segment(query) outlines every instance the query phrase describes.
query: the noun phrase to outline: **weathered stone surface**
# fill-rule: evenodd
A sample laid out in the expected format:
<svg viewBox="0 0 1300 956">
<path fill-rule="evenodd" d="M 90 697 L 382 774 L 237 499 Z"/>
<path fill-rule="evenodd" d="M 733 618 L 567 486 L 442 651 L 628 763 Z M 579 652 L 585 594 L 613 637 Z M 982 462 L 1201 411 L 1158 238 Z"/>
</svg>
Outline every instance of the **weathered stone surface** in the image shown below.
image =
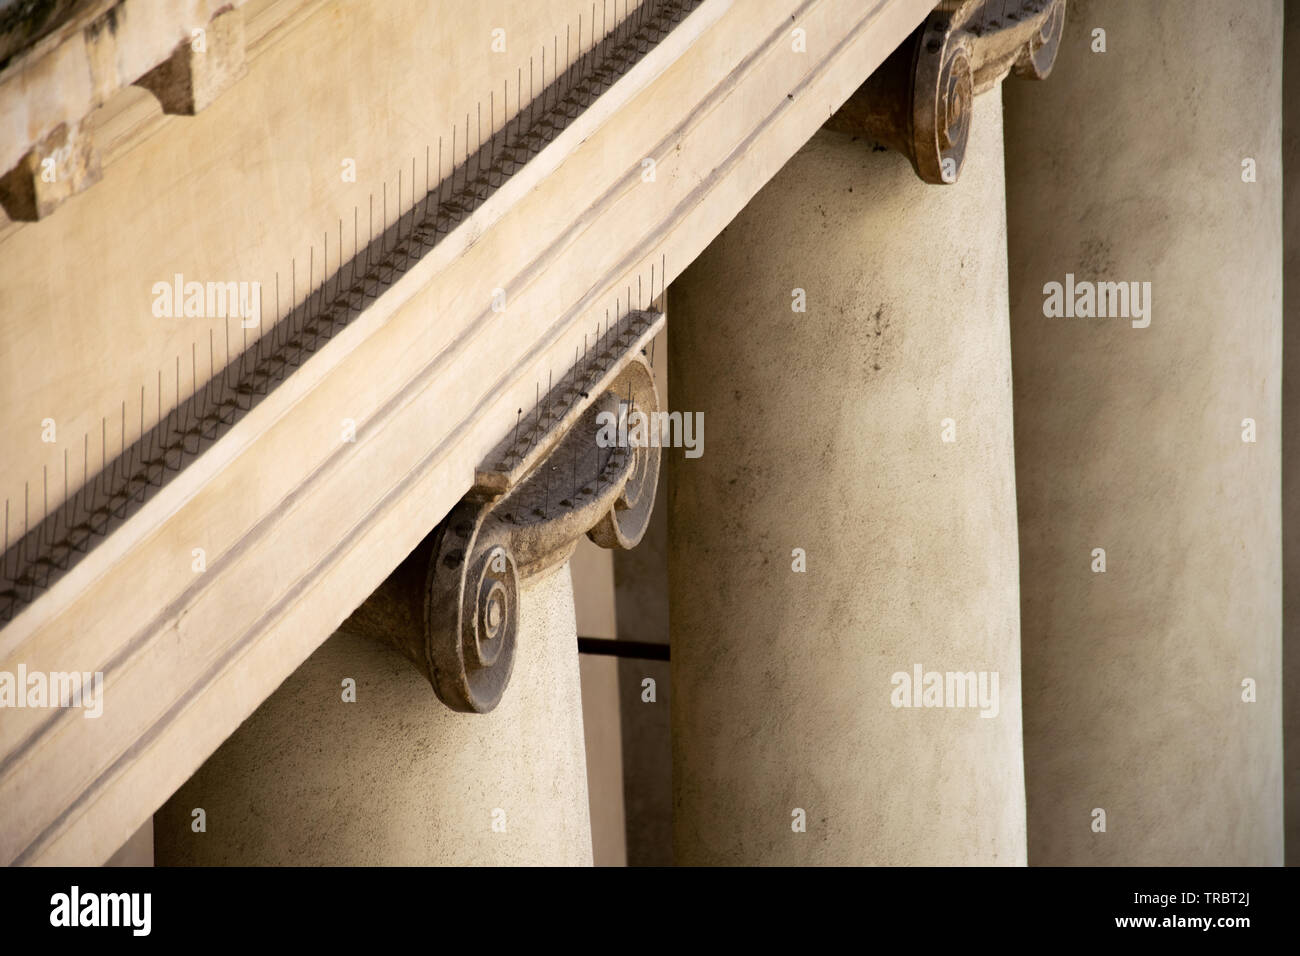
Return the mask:
<svg viewBox="0 0 1300 956">
<path fill-rule="evenodd" d="M 942 4 L 900 45 L 827 122 L 830 129 L 867 136 L 906 155 L 923 181 L 936 184 L 956 183 L 965 160 L 974 96 L 996 88 L 1008 73 L 1041 80 L 1051 72 L 1064 25 L 1066 0 L 1017 0 L 1009 5 L 1001 0 L 957 0 Z"/>
<path fill-rule="evenodd" d="M 61 124 L 20 160 L 18 164 L 0 179 L 0 202 L 9 218 L 16 221 L 37 221 L 50 215 L 61 203 L 99 181 L 102 175 L 100 160 L 89 119 L 78 123 Z"/>
<path fill-rule="evenodd" d="M 869 151 L 839 132 L 818 132 L 672 287 L 670 358 L 674 408 L 703 411 L 710 436 L 706 455 L 695 461 L 668 455 L 676 862 L 681 863 L 880 864 L 1024 864 L 1026 855 L 1021 753 L 1017 563 L 1005 261 L 1000 103 L 992 96 L 978 99 L 967 172 L 953 189 L 932 190 L 894 153 Z M 999 711 L 987 720 L 977 710 L 892 707 L 892 676 L 919 663 L 927 670 L 999 673 Z M 793 548 L 806 550 L 807 572 L 792 571 Z M 791 311 L 795 287 L 807 294 L 807 313 Z M 792 832 L 793 810 L 806 811 L 807 833 Z M 942 441 L 945 418 L 955 422 L 955 442 Z"/>
<path fill-rule="evenodd" d="M 1283 549 L 1284 583 L 1284 680 L 1283 693 L 1285 758 L 1286 864 L 1300 866 L 1300 429 L 1284 426 L 1282 441 L 1283 465 Z M 1300 189 L 1292 188 L 1283 190 L 1284 272 L 1283 423 L 1300 421 Z M 1283 181 L 1300 179 L 1300 69 L 1283 70 Z M 1300 3 L 1288 2 L 1285 19 L 1284 61 L 1300 64 Z"/>
<path fill-rule="evenodd" d="M 340 631 L 323 644 L 158 811 L 154 823 L 158 865 L 590 865 L 592 857 L 572 590 L 567 563 L 524 583 L 521 593 L 519 644 L 512 689 L 490 715 L 467 715 L 448 710 L 429 691 L 428 683 L 396 652 L 376 642 Z M 195 807 L 206 810 L 207 833 L 194 833 L 190 823 Z M 349 676 L 356 681 L 356 703 L 343 703 L 341 681 Z M 494 820 L 504 821 L 504 831 L 493 831 Z"/>
<path fill-rule="evenodd" d="M 135 82 L 157 96 L 165 114 L 196 115 L 246 73 L 244 23 L 243 10 L 231 9 L 216 15 L 199 36 L 193 36 L 179 43 L 172 55 Z"/>
<path fill-rule="evenodd" d="M 1069 23 L 1053 80 L 1032 89 L 1007 85 L 1008 207 L 1024 660 L 1025 755 L 1031 864 L 1269 865 L 1282 863 L 1280 442 L 1281 421 L 1281 3 L 1196 2 L 1164 4 L 1099 1 L 1079 4 Z M 1140 320 L 1046 317 L 1044 286 L 1069 274 L 1080 280 L 1150 281 L 1150 314 Z M 1257 182 L 1242 181 L 1244 157 L 1257 160 Z M 1108 53 L 1091 52 L 1096 28 L 1105 28 Z M 1247 677 L 1258 685 L 1255 704 L 1241 699 Z M 1242 441 L 1245 418 L 1256 421 L 1257 441 Z M 1093 572 L 1094 548 L 1105 549 L 1106 571 Z M 1106 833 L 1092 831 L 1096 808 L 1106 811 Z"/>
</svg>

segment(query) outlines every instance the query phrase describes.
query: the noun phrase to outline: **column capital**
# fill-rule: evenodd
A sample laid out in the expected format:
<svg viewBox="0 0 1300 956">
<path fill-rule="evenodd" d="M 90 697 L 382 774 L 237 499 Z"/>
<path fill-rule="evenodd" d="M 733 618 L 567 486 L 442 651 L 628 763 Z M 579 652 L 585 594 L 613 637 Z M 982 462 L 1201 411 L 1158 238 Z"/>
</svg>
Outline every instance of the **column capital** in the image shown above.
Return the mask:
<svg viewBox="0 0 1300 956">
<path fill-rule="evenodd" d="M 1035 79 L 1045 78 L 1051 71 L 1063 30 L 1066 0 L 944 0 L 827 122 L 830 129 L 869 136 L 907 156 L 923 182 L 938 184 L 956 183 L 964 161 L 974 96 L 995 87 L 1008 73 Z"/>
<path fill-rule="evenodd" d="M 498 704 L 511 675 L 519 626 L 520 583 L 567 561 L 583 533 L 601 547 L 631 549 L 647 529 L 654 502 L 661 453 L 658 444 L 618 441 L 630 431 L 626 420 L 636 411 L 647 417 L 660 409 L 658 393 L 644 350 L 665 321 L 662 313 L 635 311 L 599 337 L 590 354 L 543 397 L 527 417 L 520 412 L 514 427 L 477 469 L 473 488 L 344 624 L 343 629 L 380 639 L 401 651 L 428 678 L 440 700 L 456 711 L 487 713 Z M 612 432 L 614 443 L 602 440 Z"/>
</svg>

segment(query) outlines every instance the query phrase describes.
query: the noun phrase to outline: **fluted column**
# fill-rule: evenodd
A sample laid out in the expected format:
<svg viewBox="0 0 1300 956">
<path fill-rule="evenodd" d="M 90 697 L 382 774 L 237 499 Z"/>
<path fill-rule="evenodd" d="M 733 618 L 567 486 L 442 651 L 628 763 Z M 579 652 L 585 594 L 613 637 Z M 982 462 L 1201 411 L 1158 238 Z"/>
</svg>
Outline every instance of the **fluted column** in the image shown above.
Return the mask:
<svg viewBox="0 0 1300 956">
<path fill-rule="evenodd" d="M 1072 9 L 1054 79 L 1032 91 L 1006 87 L 1007 188 L 1021 568 L 1026 768 L 1030 864 L 1255 865 L 1282 862 L 1280 485 L 1281 235 L 1280 103 L 1282 3 L 1139 3 L 1099 0 Z"/>
<path fill-rule="evenodd" d="M 1025 830 L 1021 753 L 1018 606 L 1000 103 L 992 94 L 977 98 L 964 165 L 956 185 L 926 186 L 903 157 L 839 132 L 819 131 L 674 284 L 670 364 L 674 409 L 704 413 L 703 457 L 668 452 L 676 860 L 680 863 L 1024 864 Z"/>
</svg>

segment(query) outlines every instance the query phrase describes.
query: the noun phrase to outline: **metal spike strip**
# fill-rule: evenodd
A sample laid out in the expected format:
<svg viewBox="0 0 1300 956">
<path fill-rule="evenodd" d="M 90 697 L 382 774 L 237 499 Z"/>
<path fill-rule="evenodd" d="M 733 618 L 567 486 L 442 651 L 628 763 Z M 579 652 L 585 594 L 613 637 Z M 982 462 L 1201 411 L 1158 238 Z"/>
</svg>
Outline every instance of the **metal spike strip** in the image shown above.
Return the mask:
<svg viewBox="0 0 1300 956">
<path fill-rule="evenodd" d="M 610 33 L 580 56 L 471 154 L 469 146 L 469 116 L 460 137 L 453 129 L 450 172 L 366 246 L 358 249 L 359 211 L 354 209 L 354 253 L 327 277 L 328 262 L 322 262 L 322 282 L 314 288 L 314 247 L 304 300 L 257 338 L 251 346 L 231 359 L 226 326 L 227 361 L 219 371 L 215 367 L 215 344 L 210 336 L 209 379 L 127 447 L 125 403 L 123 407 L 119 455 L 108 461 L 107 417 L 101 423 L 101 469 L 34 526 L 28 526 L 28 501 L 24 501 L 23 534 L 10 545 L 10 508 L 6 500 L 5 549 L 0 556 L 0 623 L 7 622 L 58 579 L 98 542 L 136 513 L 153 494 L 215 442 L 306 359 L 351 322 L 387 288 L 468 217 L 694 10 L 704 0 L 645 0 Z M 296 260 L 291 267 L 290 301 L 297 299 Z M 464 159 L 456 164 L 457 140 L 464 144 Z M 341 224 L 338 257 L 343 250 Z"/>
<path fill-rule="evenodd" d="M 476 472 L 474 493 L 490 496 L 504 494 L 527 477 L 584 411 L 615 379 L 629 356 L 645 350 L 665 323 L 664 313 L 632 309 L 614 320 L 585 357 L 545 394 L 538 399 L 532 415 L 533 425 L 525 418 L 524 430 L 508 431 L 505 439 L 489 453 Z M 545 426 L 537 425 L 538 419 L 544 419 Z"/>
</svg>

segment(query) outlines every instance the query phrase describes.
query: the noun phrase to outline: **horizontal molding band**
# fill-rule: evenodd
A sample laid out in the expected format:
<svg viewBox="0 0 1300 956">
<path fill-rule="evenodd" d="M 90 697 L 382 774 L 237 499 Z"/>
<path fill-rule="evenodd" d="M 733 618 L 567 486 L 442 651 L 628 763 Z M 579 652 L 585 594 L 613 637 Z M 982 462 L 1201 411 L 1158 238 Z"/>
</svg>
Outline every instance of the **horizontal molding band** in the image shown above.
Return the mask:
<svg viewBox="0 0 1300 956">
<path fill-rule="evenodd" d="M 672 280 L 930 10 L 924 0 L 804 0 L 792 11 L 774 0 L 705 0 L 690 17 L 594 106 L 582 129 L 572 127 L 471 216 L 471 221 L 412 268 L 204 455 L 93 555 L 0 632 L 0 669 L 20 660 L 51 669 L 69 658 L 110 662 L 107 711 L 96 727 L 74 715 L 13 712 L 0 728 L 0 801 L 18 823 L 0 835 L 0 860 L 31 864 L 104 860 L 339 624 L 471 486 L 476 465 L 500 442 L 549 369 L 565 369 L 595 316 L 633 296 L 639 275 L 648 289 Z M 357 419 L 357 441 L 323 449 L 313 436 L 336 427 L 341 406 Z M 199 537 L 212 545 L 206 574 L 176 567 L 177 553 Z M 791 13 L 813 38 L 807 54 L 790 53 Z M 500 317 L 484 304 L 493 285 L 509 290 L 510 313 Z M 641 181 L 641 157 L 657 156 L 661 172 L 654 187 Z M 455 328 L 430 324 L 429 315 L 456 315 Z"/>
</svg>

